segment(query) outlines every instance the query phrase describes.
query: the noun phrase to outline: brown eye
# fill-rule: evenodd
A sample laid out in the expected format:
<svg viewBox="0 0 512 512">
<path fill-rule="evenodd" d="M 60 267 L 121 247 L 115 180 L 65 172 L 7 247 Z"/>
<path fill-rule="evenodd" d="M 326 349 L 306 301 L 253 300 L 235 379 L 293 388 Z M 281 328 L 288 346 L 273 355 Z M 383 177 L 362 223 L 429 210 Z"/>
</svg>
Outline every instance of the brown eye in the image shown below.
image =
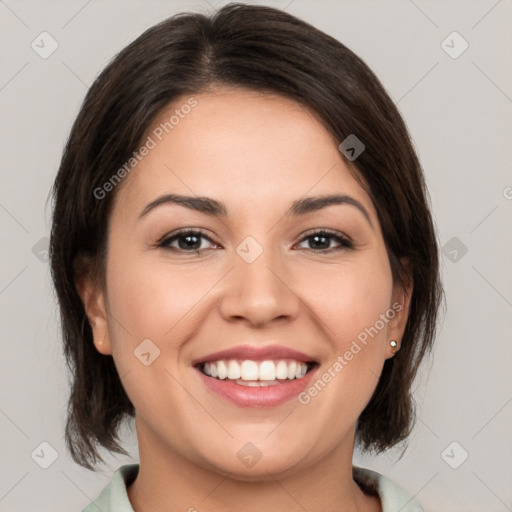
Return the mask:
<svg viewBox="0 0 512 512">
<path fill-rule="evenodd" d="M 200 231 L 194 230 L 186 230 L 171 235 L 164 238 L 157 246 L 172 250 L 195 253 L 198 253 L 209 248 L 203 245 L 203 240 L 205 240 L 216 246 L 218 246 L 211 239 Z"/>
<path fill-rule="evenodd" d="M 340 233 L 334 231 L 323 230 L 315 232 L 308 235 L 301 240 L 302 244 L 305 240 L 309 246 L 303 248 L 310 250 L 321 252 L 329 252 L 344 249 L 350 249 L 354 247 L 351 241 Z M 338 246 L 332 247 L 333 242 L 338 244 Z"/>
</svg>

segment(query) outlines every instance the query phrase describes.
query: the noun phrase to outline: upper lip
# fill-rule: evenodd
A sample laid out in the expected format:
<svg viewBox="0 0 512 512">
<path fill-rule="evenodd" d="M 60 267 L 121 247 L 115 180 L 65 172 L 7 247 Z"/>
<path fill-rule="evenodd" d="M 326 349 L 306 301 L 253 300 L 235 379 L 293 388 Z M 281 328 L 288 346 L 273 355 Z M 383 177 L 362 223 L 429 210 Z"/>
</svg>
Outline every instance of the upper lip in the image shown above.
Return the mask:
<svg viewBox="0 0 512 512">
<path fill-rule="evenodd" d="M 221 360 L 232 359 L 253 360 L 258 361 L 278 359 L 294 359 L 303 362 L 316 362 L 313 357 L 297 350 L 278 345 L 269 345 L 264 347 L 251 345 L 240 345 L 231 348 L 215 352 L 198 358 L 193 361 L 193 365 Z"/>
</svg>

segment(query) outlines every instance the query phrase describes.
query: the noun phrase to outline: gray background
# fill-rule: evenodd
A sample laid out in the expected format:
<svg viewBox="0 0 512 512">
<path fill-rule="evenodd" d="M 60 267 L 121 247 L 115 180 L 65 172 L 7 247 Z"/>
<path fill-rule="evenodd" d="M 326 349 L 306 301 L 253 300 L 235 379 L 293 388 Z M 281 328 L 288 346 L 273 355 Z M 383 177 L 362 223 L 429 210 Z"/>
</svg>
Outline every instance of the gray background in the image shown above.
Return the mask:
<svg viewBox="0 0 512 512">
<path fill-rule="evenodd" d="M 378 470 L 396 480 L 421 502 L 427 511 L 512 511 L 512 357 L 511 214 L 512 210 L 511 135 L 512 87 L 512 6 L 510 0 L 452 1 L 318 1 L 286 0 L 266 2 L 300 17 L 339 39 L 365 60 L 381 79 L 407 122 L 426 173 L 441 244 L 446 248 L 442 264 L 448 306 L 432 364 L 425 365 L 415 387 L 419 418 L 403 458 L 395 449 L 375 459 L 356 455 L 355 463 Z M 49 235 L 50 212 L 45 203 L 67 135 L 89 84 L 115 53 L 154 23 L 181 10 L 210 11 L 226 2 L 114 1 L 0 1 L 0 69 L 1 149 L 0 224 L 2 232 L 0 278 L 1 344 L 0 435 L 0 511 L 79 511 L 100 492 L 118 466 L 137 459 L 136 436 L 128 429 L 122 434 L 134 458 L 108 457 L 109 467 L 95 474 L 75 464 L 66 451 L 63 439 L 68 382 L 60 343 L 57 312 L 45 256 L 45 237 Z M 60 46 L 45 60 L 30 45 L 44 31 L 48 31 Z M 470 44 L 468 50 L 452 59 L 441 43 L 455 30 Z M 447 40 L 451 52 L 460 52 L 462 42 L 452 37 Z"/>
</svg>

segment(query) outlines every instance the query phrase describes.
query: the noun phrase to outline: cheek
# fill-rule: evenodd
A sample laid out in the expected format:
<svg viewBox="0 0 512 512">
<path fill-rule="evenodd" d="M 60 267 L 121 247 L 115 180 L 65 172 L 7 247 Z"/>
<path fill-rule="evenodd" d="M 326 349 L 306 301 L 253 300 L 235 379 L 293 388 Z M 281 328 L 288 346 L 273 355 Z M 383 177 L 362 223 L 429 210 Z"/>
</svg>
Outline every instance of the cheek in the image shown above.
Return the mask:
<svg viewBox="0 0 512 512">
<path fill-rule="evenodd" d="M 109 292 L 109 306 L 113 317 L 109 323 L 114 354 L 119 361 L 131 354 L 144 339 L 151 339 L 166 355 L 166 360 L 170 361 L 179 357 L 181 345 L 194 336 L 194 330 L 199 328 L 201 324 L 200 317 L 209 300 L 208 292 L 218 281 L 224 270 L 217 265 L 211 264 L 200 267 L 192 262 L 179 265 L 167 259 L 165 253 L 153 253 L 149 258 L 147 253 L 137 252 L 121 255 L 114 247 L 109 255 L 111 264 L 107 274 L 107 284 Z"/>
<path fill-rule="evenodd" d="M 133 351 L 144 339 L 150 339 L 159 347 L 167 352 L 177 347 L 183 337 L 189 335 L 184 330 L 194 315 L 194 306 L 215 282 L 215 275 L 211 279 L 203 272 L 200 279 L 194 265 L 184 265 L 180 268 L 172 267 L 161 261 L 150 261 L 142 256 L 136 256 L 120 258 L 113 252 L 111 261 L 116 263 L 109 268 L 107 284 L 110 293 L 108 302 L 113 321 L 108 323 L 111 328 L 113 351 L 121 358 L 127 351 L 127 344 Z"/>
<path fill-rule="evenodd" d="M 174 388 L 175 382 L 171 375 L 178 368 L 182 345 L 194 334 L 194 329 L 201 323 L 195 320 L 196 310 L 195 306 L 215 282 L 215 277 L 198 279 L 197 270 L 193 272 L 193 265 L 185 265 L 179 269 L 173 268 L 161 261 L 151 262 L 141 256 L 124 254 L 124 259 L 112 252 L 112 264 L 107 274 L 107 288 L 109 292 L 108 306 L 110 311 L 109 330 L 114 361 L 124 387 L 136 409 L 143 414 L 151 415 L 151 411 L 159 411 L 162 405 L 162 389 L 175 390 L 173 401 L 181 401 L 179 387 Z"/>
<path fill-rule="evenodd" d="M 336 265 L 327 273 L 318 272 L 314 277 L 304 277 L 303 290 L 316 290 L 314 294 L 308 293 L 311 308 L 316 313 L 324 335 L 329 339 L 330 357 L 318 377 L 330 382 L 322 393 L 322 402 L 332 402 L 335 411 L 341 408 L 348 418 L 356 412 L 360 413 L 371 396 L 377 384 L 385 360 L 388 322 L 381 320 L 389 310 L 392 294 L 392 278 L 386 255 L 376 253 L 364 258 L 355 259 L 342 265 Z"/>
<path fill-rule="evenodd" d="M 330 338 L 336 340 L 337 348 L 342 349 L 361 333 L 378 323 L 379 333 L 385 336 L 386 329 L 379 320 L 384 313 L 389 309 L 392 292 L 392 280 L 390 268 L 387 264 L 387 260 L 376 255 L 365 259 L 354 260 L 340 265 L 333 265 L 326 271 L 315 273 L 309 273 L 303 278 L 301 289 L 308 291 L 304 296 L 318 315 Z"/>
<path fill-rule="evenodd" d="M 341 432 L 347 431 L 354 425 L 376 388 L 385 358 L 387 328 L 378 324 L 381 329 L 371 330 L 389 308 L 392 294 L 392 279 L 386 256 L 377 252 L 358 256 L 339 265 L 332 265 L 328 272 L 318 272 L 313 276 L 309 275 L 302 278 L 302 290 L 316 290 L 306 294 L 310 299 L 308 306 L 314 313 L 323 335 L 329 342 L 330 356 L 322 365 L 310 386 L 298 397 L 308 414 L 317 420 L 307 433 L 313 437 L 317 434 L 324 450 L 328 452 L 339 438 Z"/>
</svg>

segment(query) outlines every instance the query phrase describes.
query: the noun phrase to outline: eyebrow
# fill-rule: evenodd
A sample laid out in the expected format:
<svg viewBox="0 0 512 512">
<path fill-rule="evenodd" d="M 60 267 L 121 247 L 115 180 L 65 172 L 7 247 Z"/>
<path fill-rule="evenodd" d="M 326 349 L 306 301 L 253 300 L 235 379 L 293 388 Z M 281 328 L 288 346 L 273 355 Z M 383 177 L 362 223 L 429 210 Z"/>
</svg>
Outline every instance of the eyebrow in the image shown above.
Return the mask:
<svg viewBox="0 0 512 512">
<path fill-rule="evenodd" d="M 166 204 L 177 204 L 204 214 L 220 217 L 227 217 L 227 208 L 223 203 L 211 198 L 187 196 L 175 194 L 166 194 L 159 197 L 150 203 L 144 208 L 139 216 L 141 218 L 157 207 Z M 349 205 L 358 209 L 364 216 L 373 228 L 373 224 L 367 210 L 359 201 L 352 197 L 347 195 L 333 194 L 335 195 L 324 195 L 302 198 L 293 202 L 285 216 L 289 216 L 296 217 L 320 210 L 332 205 Z"/>
</svg>

